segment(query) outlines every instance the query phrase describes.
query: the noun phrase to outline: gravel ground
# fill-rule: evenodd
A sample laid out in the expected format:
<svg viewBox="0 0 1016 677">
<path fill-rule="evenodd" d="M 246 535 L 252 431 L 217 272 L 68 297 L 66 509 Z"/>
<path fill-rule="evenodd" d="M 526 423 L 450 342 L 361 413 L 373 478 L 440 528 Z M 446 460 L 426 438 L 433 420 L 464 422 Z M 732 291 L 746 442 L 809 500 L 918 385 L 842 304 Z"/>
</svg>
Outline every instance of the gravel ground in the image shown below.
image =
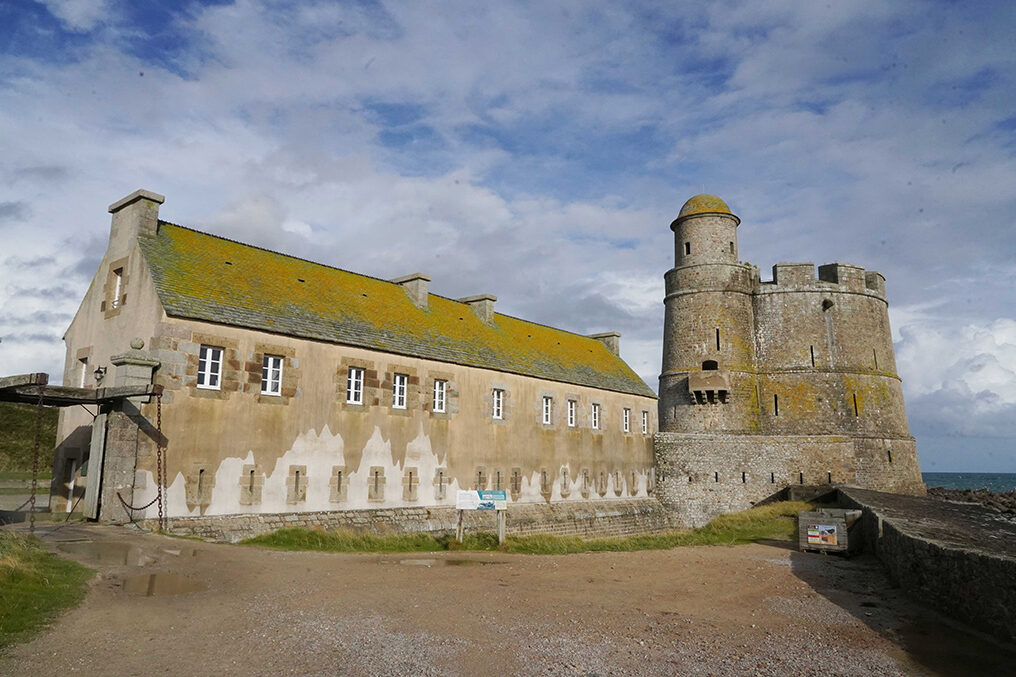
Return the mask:
<svg viewBox="0 0 1016 677">
<path fill-rule="evenodd" d="M 12 648 L 0 660 L 0 674 L 209 675 L 474 675 L 493 672 L 504 675 L 1015 675 L 1016 653 L 969 632 L 900 596 L 872 560 L 798 553 L 780 545 L 681 548 L 669 551 L 528 557 L 495 553 L 447 553 L 419 555 L 345 555 L 277 552 L 138 534 L 125 528 L 69 526 L 48 534 L 48 542 L 98 570 L 86 600 L 33 642 Z M 133 575 L 174 573 L 205 589 L 197 592 L 148 596 L 124 591 L 123 581 Z"/>
</svg>

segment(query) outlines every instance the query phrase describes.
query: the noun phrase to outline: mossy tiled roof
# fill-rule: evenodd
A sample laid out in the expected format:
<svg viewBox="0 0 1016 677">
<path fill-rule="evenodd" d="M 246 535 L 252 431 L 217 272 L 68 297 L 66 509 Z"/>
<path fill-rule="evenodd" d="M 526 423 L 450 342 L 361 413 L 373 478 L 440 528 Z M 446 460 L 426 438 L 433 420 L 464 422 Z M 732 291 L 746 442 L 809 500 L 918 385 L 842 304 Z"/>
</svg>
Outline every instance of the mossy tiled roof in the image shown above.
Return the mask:
<svg viewBox="0 0 1016 677">
<path fill-rule="evenodd" d="M 681 208 L 678 218 L 694 215 L 714 213 L 732 214 L 727 204 L 720 198 L 714 195 L 708 194 L 701 194 L 691 197 Z"/>
<path fill-rule="evenodd" d="M 161 221 L 156 235 L 139 238 L 141 250 L 150 268 L 160 300 L 168 315 L 256 329 L 263 331 L 496 370 L 649 397 L 656 395 L 628 366 L 595 339 L 496 313 L 492 326 L 483 323 L 466 304 L 431 294 L 427 310 L 416 308 L 400 285 L 247 245 Z"/>
</svg>

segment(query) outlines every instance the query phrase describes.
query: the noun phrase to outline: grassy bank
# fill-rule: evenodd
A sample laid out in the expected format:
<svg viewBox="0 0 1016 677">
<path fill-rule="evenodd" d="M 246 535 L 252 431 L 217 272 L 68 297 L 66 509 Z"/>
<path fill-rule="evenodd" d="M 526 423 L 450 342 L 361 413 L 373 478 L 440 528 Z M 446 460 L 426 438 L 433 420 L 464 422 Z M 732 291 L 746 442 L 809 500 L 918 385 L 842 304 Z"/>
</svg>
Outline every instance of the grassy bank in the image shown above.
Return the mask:
<svg viewBox="0 0 1016 677">
<path fill-rule="evenodd" d="M 19 471 L 30 472 L 32 468 L 36 415 L 36 407 L 31 405 L 4 402 L 0 402 L 0 472 Z M 55 444 L 58 409 L 47 407 L 43 409 L 40 443 L 40 471 L 48 475 L 51 471 Z"/>
<path fill-rule="evenodd" d="M 0 648 L 29 638 L 62 611 L 77 604 L 85 594 L 87 582 L 93 571 L 72 561 L 62 559 L 48 553 L 36 539 L 7 532 L 0 532 Z"/>
<path fill-rule="evenodd" d="M 289 528 L 242 541 L 242 545 L 253 545 L 282 550 L 304 550 L 328 552 L 431 552 L 447 550 L 496 550 L 504 552 L 535 554 L 561 554 L 606 551 L 614 552 L 671 548 L 692 545 L 733 545 L 766 540 L 794 540 L 796 536 L 796 516 L 799 511 L 810 509 L 811 505 L 801 502 L 781 502 L 738 513 L 721 516 L 699 529 L 620 538 L 587 539 L 554 535 L 510 536 L 504 546 L 498 546 L 496 536 L 489 533 L 467 533 L 463 543 L 459 544 L 449 537 L 434 537 L 428 534 L 398 534 L 384 535 L 360 534 L 349 531 L 329 531 Z"/>
</svg>

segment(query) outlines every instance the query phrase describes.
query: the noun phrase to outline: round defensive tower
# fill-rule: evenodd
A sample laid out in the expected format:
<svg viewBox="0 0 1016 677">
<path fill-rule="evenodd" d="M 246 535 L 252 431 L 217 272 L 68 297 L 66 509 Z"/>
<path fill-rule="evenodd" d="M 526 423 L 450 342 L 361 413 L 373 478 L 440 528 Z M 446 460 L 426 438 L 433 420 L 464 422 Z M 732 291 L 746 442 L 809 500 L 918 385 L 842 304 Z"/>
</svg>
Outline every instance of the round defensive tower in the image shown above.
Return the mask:
<svg viewBox="0 0 1016 677">
<path fill-rule="evenodd" d="M 752 294 L 753 282 L 751 266 L 737 262 L 737 228 L 740 222 L 720 197 L 704 194 L 689 198 L 671 225 L 675 244 L 675 266 L 666 273 L 665 319 L 662 367 L 659 396 L 659 423 L 661 431 L 680 433 L 757 432 L 759 418 L 754 378 L 755 366 Z"/>
</svg>

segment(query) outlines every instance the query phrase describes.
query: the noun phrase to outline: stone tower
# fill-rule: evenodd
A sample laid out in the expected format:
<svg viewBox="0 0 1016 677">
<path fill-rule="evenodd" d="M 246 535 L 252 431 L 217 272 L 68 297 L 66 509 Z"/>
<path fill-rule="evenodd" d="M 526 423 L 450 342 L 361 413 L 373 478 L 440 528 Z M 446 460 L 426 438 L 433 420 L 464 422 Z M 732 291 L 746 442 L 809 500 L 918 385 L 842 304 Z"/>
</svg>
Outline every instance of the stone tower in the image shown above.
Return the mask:
<svg viewBox="0 0 1016 677">
<path fill-rule="evenodd" d="M 675 240 L 675 267 L 666 273 L 665 326 L 659 397 L 659 426 L 655 444 L 660 499 L 676 508 L 689 524 L 699 524 L 718 513 L 745 508 L 791 484 L 850 484 L 887 491 L 924 493 L 914 440 L 910 437 L 889 326 L 884 276 L 846 263 L 815 267 L 812 263 L 775 264 L 772 281 L 762 281 L 756 266 L 738 262 L 737 229 L 740 222 L 721 198 L 700 194 L 687 201 L 671 226 Z"/>
<path fill-rule="evenodd" d="M 753 267 L 738 262 L 736 230 L 740 222 L 720 198 L 710 195 L 698 195 L 687 201 L 670 227 L 674 231 L 675 267 L 666 273 L 665 324 L 659 406 L 660 430 L 668 432 L 744 432 L 758 428 L 757 402 L 754 397 L 755 358 L 752 297 Z M 723 406 L 698 406 L 704 404 L 718 404 Z"/>
</svg>

